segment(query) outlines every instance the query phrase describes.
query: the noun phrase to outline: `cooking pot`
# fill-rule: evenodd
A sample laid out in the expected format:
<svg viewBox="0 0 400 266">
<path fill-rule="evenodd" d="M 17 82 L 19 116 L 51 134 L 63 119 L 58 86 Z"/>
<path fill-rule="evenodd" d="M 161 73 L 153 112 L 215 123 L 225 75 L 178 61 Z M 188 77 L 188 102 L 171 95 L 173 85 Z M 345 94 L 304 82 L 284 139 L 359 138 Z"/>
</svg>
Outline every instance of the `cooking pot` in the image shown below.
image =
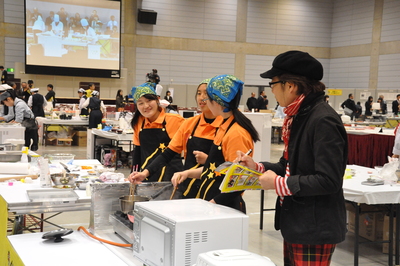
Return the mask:
<svg viewBox="0 0 400 266">
<path fill-rule="evenodd" d="M 134 209 L 134 205 L 136 201 L 137 202 L 149 201 L 150 199 L 149 197 L 133 195 L 126 195 L 128 196 L 123 196 L 119 197 L 119 200 L 121 211 L 126 214 L 130 211 Z"/>
</svg>

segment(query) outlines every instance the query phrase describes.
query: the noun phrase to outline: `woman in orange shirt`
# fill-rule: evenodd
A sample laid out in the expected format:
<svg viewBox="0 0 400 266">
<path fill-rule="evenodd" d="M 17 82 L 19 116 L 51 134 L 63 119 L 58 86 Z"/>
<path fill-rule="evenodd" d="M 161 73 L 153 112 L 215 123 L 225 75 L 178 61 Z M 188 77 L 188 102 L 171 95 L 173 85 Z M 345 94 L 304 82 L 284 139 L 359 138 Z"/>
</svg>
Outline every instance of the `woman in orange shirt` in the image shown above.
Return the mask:
<svg viewBox="0 0 400 266">
<path fill-rule="evenodd" d="M 221 115 L 223 120 L 215 137 L 207 159 L 203 167 L 195 169 L 190 169 L 179 173 L 175 173 L 171 181 L 176 186 L 189 178 L 201 179 L 202 183 L 196 197 L 215 203 L 231 207 L 245 212 L 245 205 L 241 195 L 243 191 L 228 193 L 221 193 L 219 187 L 225 175 L 215 173 L 214 170 L 221 164 L 226 161 L 234 161 L 237 157 L 236 151 L 254 149 L 254 142 L 259 140 L 259 135 L 249 119 L 242 114 L 238 109 L 239 104 L 243 88 L 243 82 L 232 75 L 220 75 L 211 79 L 207 87 L 207 98 L 203 100 L 215 116 Z"/>
<path fill-rule="evenodd" d="M 134 133 L 133 142 L 135 146 L 133 158 L 133 163 L 135 170 L 141 169 L 141 171 L 166 149 L 170 141 L 177 131 L 184 120 L 180 115 L 169 113 L 165 113 L 164 109 L 161 107 L 154 87 L 154 83 L 147 82 L 139 86 L 132 88 L 132 95 L 137 108 L 131 122 Z M 175 172 L 183 170 L 183 166 L 180 154 L 177 154 L 168 165 L 158 169 L 149 176 L 146 181 L 158 182 L 163 181 L 169 181 Z M 132 172 L 129 178 L 131 179 L 137 172 Z"/>
<path fill-rule="evenodd" d="M 181 154 L 184 151 L 185 160 L 184 169 L 194 169 L 203 166 L 213 142 L 217 129 L 223 120 L 221 116 L 215 117 L 203 100 L 207 98 L 207 94 L 206 89 L 209 79 L 208 79 L 201 82 L 197 88 L 196 97 L 197 104 L 202 112 L 200 115 L 189 118 L 184 121 L 164 152 L 157 157 L 150 165 L 146 166 L 142 172 L 136 173 L 132 179 L 137 183 L 142 181 L 158 169 L 168 164 L 174 156 Z M 202 180 L 196 179 L 188 179 L 179 185 L 179 190 L 182 192 L 183 198 L 193 198 L 196 196 Z"/>
</svg>

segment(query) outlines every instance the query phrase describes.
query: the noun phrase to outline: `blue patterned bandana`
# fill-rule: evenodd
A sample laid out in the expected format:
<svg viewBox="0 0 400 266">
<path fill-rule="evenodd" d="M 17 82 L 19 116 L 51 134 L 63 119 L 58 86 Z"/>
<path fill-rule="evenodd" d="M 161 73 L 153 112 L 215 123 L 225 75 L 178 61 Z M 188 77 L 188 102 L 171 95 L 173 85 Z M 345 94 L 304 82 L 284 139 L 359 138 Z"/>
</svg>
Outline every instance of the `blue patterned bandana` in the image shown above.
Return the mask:
<svg viewBox="0 0 400 266">
<path fill-rule="evenodd" d="M 135 103 L 136 103 L 139 98 L 147 94 L 151 94 L 156 95 L 155 87 L 155 83 L 146 82 L 136 87 L 133 87 L 131 91 L 132 96 Z"/>
<path fill-rule="evenodd" d="M 208 84 L 207 88 L 207 92 L 210 97 L 220 105 L 226 107 L 223 111 L 228 112 L 230 111 L 229 104 L 239 92 L 242 96 L 243 84 L 245 83 L 232 75 L 218 75 L 211 79 Z"/>
</svg>

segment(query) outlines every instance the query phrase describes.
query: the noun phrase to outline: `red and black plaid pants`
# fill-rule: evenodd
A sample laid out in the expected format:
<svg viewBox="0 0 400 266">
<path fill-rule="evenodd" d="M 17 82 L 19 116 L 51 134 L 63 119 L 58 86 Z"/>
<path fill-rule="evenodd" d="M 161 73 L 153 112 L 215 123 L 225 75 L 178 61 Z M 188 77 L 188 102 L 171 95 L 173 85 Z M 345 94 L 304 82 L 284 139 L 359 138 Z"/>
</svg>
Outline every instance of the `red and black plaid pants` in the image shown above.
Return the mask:
<svg viewBox="0 0 400 266">
<path fill-rule="evenodd" d="M 284 265 L 287 266 L 329 266 L 331 261 L 332 255 L 335 249 L 336 244 L 309 245 L 303 244 L 294 244 L 288 243 L 284 240 Z"/>
</svg>

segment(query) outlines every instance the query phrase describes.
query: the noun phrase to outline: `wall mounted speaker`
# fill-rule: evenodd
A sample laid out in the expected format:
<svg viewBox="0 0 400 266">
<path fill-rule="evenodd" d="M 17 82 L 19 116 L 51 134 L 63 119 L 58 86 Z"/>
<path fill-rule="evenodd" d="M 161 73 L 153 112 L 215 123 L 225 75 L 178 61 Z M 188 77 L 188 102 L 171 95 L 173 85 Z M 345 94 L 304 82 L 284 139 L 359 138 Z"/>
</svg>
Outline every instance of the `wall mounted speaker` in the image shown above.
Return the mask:
<svg viewBox="0 0 400 266">
<path fill-rule="evenodd" d="M 155 10 L 142 9 L 138 9 L 138 14 L 137 21 L 140 23 L 146 24 L 150 24 L 154 25 L 156 24 L 157 16 L 157 12 L 153 11 Z"/>
</svg>

